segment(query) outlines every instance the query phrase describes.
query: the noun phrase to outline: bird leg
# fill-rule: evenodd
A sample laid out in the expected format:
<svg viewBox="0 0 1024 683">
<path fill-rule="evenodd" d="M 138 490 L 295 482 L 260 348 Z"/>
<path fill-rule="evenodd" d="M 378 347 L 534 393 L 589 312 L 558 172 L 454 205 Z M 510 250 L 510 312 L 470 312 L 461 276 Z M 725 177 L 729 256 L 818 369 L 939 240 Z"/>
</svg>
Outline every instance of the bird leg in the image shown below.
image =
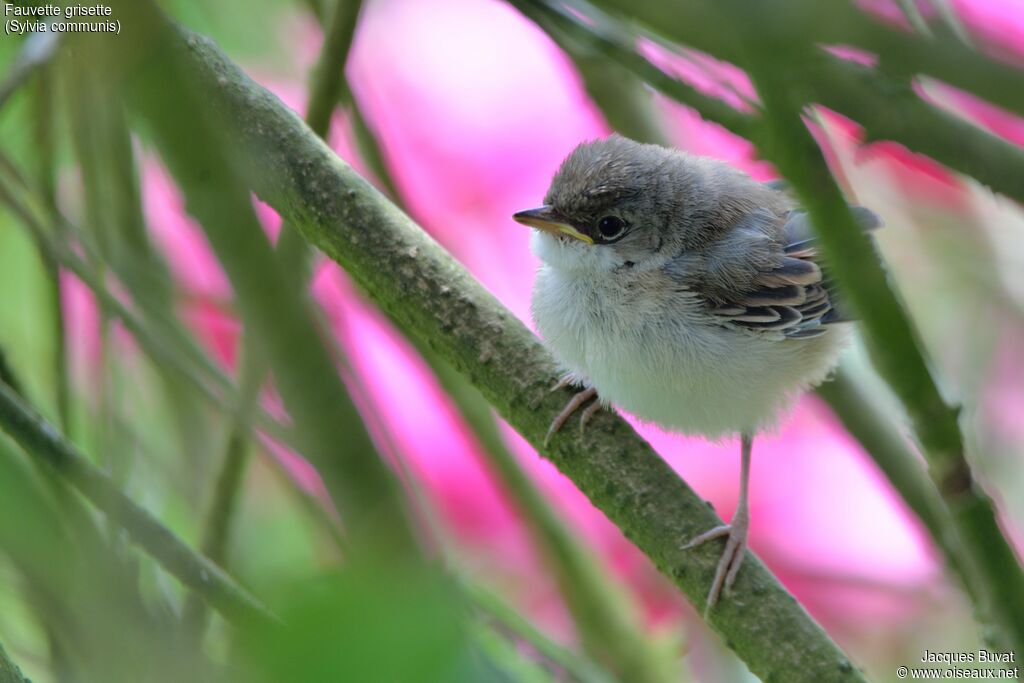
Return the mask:
<svg viewBox="0 0 1024 683">
<path fill-rule="evenodd" d="M 597 397 L 596 388 L 590 387 L 582 390 L 573 397 L 553 420 L 545 437 L 544 444 L 545 448 L 554 434 L 561 428 L 571 415 L 587 402 Z M 592 405 L 584 411 L 581 417 L 581 431 L 594 412 Z M 563 379 L 553 390 L 561 389 L 571 383 Z"/>
<path fill-rule="evenodd" d="M 748 488 L 752 445 L 752 437 L 745 434 L 741 436 L 741 471 L 740 494 L 736 510 L 730 523 L 713 528 L 699 535 L 683 546 L 683 549 L 690 549 L 700 545 L 707 541 L 722 537 L 727 537 L 726 545 L 716 570 L 706 602 L 705 617 L 717 602 L 723 591 L 730 591 L 745 556 L 749 524 Z"/>
</svg>

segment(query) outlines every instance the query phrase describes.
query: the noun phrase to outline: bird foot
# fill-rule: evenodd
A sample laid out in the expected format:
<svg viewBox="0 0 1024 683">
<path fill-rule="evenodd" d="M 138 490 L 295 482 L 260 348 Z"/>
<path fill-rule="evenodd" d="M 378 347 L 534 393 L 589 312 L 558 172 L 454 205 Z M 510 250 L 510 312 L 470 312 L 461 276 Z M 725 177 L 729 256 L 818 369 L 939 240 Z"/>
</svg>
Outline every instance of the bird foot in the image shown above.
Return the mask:
<svg viewBox="0 0 1024 683">
<path fill-rule="evenodd" d="M 708 541 L 727 536 L 726 545 L 717 567 L 707 599 L 704 613 L 705 619 L 724 591 L 729 594 L 745 556 L 749 524 L 747 514 L 738 514 L 731 523 L 715 527 L 701 534 L 682 546 L 684 550 L 696 547 Z"/>
<path fill-rule="evenodd" d="M 598 397 L 596 388 L 590 387 L 581 390 L 572 398 L 553 420 L 544 439 L 544 446 L 547 447 L 553 435 L 558 432 L 567 420 L 586 403 Z M 582 434 L 586 424 L 600 408 L 601 404 L 596 401 L 582 412 L 580 422 L 580 433 Z M 551 391 L 555 391 L 570 385 L 572 381 L 564 377 Z"/>
</svg>

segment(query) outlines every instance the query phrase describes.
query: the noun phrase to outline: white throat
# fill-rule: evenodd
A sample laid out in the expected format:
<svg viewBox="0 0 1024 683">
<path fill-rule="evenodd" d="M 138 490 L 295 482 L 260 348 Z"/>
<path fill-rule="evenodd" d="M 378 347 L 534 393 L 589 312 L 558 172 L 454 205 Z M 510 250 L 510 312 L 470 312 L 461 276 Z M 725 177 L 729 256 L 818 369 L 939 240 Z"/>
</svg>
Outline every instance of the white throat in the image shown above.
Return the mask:
<svg viewBox="0 0 1024 683">
<path fill-rule="evenodd" d="M 532 234 L 530 244 L 532 252 L 544 263 L 560 271 L 573 272 L 581 274 L 610 272 L 622 266 L 624 262 L 613 250 L 595 245 L 590 245 L 571 238 L 561 238 L 551 234 L 535 230 Z"/>
</svg>

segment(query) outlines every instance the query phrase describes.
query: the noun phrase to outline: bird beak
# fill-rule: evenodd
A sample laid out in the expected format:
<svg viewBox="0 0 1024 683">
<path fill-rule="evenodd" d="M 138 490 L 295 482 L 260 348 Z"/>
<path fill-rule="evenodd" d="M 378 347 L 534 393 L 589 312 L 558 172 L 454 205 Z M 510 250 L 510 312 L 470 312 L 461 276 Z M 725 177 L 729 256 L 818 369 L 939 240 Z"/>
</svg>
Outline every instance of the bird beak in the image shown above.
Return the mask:
<svg viewBox="0 0 1024 683">
<path fill-rule="evenodd" d="M 546 205 L 535 209 L 521 211 L 513 215 L 514 220 L 524 225 L 556 235 L 563 234 L 588 244 L 594 244 L 593 239 L 579 231 L 560 217 L 552 207 Z"/>
</svg>

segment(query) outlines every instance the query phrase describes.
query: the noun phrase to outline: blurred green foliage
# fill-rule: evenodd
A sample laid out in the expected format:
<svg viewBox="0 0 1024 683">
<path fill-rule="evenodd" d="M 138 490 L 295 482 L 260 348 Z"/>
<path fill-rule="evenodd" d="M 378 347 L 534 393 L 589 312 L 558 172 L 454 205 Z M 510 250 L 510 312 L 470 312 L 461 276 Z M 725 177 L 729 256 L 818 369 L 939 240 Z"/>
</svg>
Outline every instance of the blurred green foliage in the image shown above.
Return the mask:
<svg viewBox="0 0 1024 683">
<path fill-rule="evenodd" d="M 287 600 L 277 608 L 284 621 L 291 625 L 284 634 L 279 628 L 253 628 L 242 635 L 240 649 L 251 664 L 239 680 L 364 681 L 423 681 L 427 683 L 499 680 L 476 653 L 457 604 L 457 595 L 443 577 L 394 566 L 361 566 L 357 564 L 322 578 L 308 578 L 286 589 Z"/>
<path fill-rule="evenodd" d="M 0 346 L 26 400 L 49 420 L 39 431 L 52 434 L 60 422 L 55 389 L 62 380 L 74 387 L 67 437 L 92 461 L 113 471 L 120 492 L 161 521 L 149 540 L 158 544 L 176 535 L 196 547 L 204 536 L 206 506 L 228 437 L 238 426 L 265 455 L 269 432 L 315 461 L 327 483 L 327 497 L 299 488 L 272 458 L 259 458 L 238 480 L 241 524 L 225 533 L 222 563 L 268 605 L 281 622 L 216 619 L 205 635 L 179 616 L 189 591 L 172 578 L 171 562 L 133 549 L 122 526 L 128 505 L 112 496 L 92 507 L 33 452 L 0 435 L 0 683 L 9 657 L 38 683 L 84 681 L 295 681 L 442 682 L 670 680 L 675 673 L 620 600 L 608 578 L 551 512 L 512 459 L 477 393 L 425 349 L 424 354 L 491 455 L 493 464 L 529 523 L 583 637 L 582 654 L 554 644 L 511 609 L 488 598 L 458 572 L 458 560 L 417 541 L 405 512 L 422 513 L 387 473 L 335 369 L 339 350 L 320 335 L 309 301 L 280 268 L 253 214 L 244 178 L 216 129 L 231 124 L 208 112 L 172 61 L 150 66 L 148 127 L 130 128 L 120 97 L 123 44 L 94 52 L 79 37 L 67 37 L 72 47 L 45 69 L 57 82 L 57 176 L 74 179 L 66 193 L 73 222 L 50 214 L 35 179 L 19 191 L 49 238 L 64 242 L 92 276 L 91 285 L 125 308 L 101 313 L 102 350 L 67 378 L 54 362 L 52 257 L 11 212 L 0 210 Z M 251 420 L 267 431 L 257 435 L 233 385 L 203 352 L 180 319 L 168 270 L 147 242 L 138 189 L 139 149 L 155 141 L 231 276 L 253 351 L 267 353 L 280 392 L 300 431 L 259 411 Z M 641 138 L 662 139 L 642 80 L 654 74 L 680 100 L 699 108 L 708 101 L 657 71 L 631 50 L 641 25 L 582 21 L 575 12 L 594 9 L 579 2 L 570 11 L 541 0 L 512 2 L 547 30 L 574 61 L 589 93 L 615 127 Z M 167 0 L 160 5 L 171 17 L 217 40 L 232 57 L 272 69 L 292 69 L 292 26 L 316 13 L 324 26 L 344 4 L 309 2 L 302 8 L 271 0 L 206 2 Z M 1 151 L 31 178 L 36 170 L 32 79 L 0 111 Z M 359 141 L 385 185 L 394 188 L 376 140 L 361 118 L 346 84 L 326 88 L 316 116 L 324 129 L 336 99 L 355 115 Z M 990 548 L 1005 543 L 982 508 L 975 530 Z M 0 39 L 0 73 L 7 73 L 23 42 Z M 340 40 L 320 79 L 329 86 L 332 69 L 342 73 L 347 44 Z M 719 104 L 714 109 L 730 128 L 755 125 Z M 927 526 L 942 542 L 949 521 L 939 511 Z M 345 547 L 359 516 L 368 517 L 355 548 Z M 894 468 L 920 489 L 921 471 Z M 919 509 L 939 505 L 926 487 Z M 212 590 L 200 582 L 193 597 L 208 600 Z M 627 14 L 630 3 L 596 3 Z M 2 181 L 13 188 L 19 181 L 5 168 Z M 896 459 L 907 465 L 906 451 L 890 445 Z M 900 476 L 892 476 L 896 488 L 912 499 Z M 84 322 L 65 320 L 73 337 Z M 177 559 L 201 560 L 185 547 Z M 100 75 L 92 58 L 112 68 Z M 136 343 L 143 353 L 123 353 Z"/>
</svg>

